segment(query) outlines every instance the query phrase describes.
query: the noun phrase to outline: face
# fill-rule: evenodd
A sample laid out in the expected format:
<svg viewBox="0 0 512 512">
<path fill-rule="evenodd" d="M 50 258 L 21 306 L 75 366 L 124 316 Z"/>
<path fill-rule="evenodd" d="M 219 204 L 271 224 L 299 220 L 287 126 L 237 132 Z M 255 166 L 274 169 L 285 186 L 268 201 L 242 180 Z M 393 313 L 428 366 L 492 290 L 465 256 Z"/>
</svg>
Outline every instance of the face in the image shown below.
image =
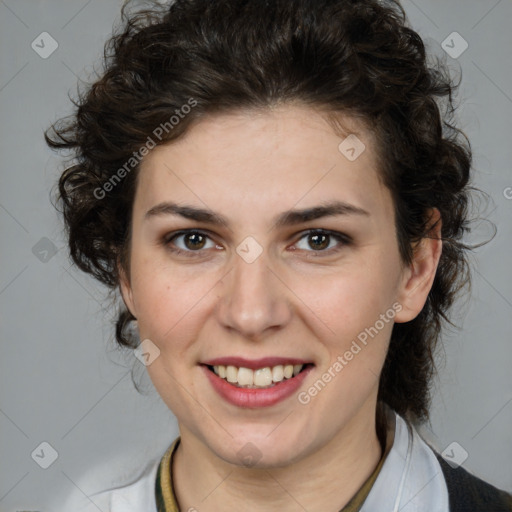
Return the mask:
<svg viewBox="0 0 512 512">
<path fill-rule="evenodd" d="M 391 194 L 379 181 L 374 143 L 369 133 L 348 117 L 342 120 L 347 133 L 341 137 L 321 115 L 309 109 L 287 106 L 268 112 L 235 113 L 203 119 L 177 142 L 151 150 L 142 163 L 134 202 L 129 274 L 123 276 L 121 288 L 125 302 L 138 321 L 141 341 L 148 339 L 160 354 L 146 367 L 159 394 L 178 419 L 182 437 L 200 444 L 222 460 L 239 464 L 246 451 L 258 468 L 288 465 L 327 447 L 337 439 L 351 439 L 374 422 L 379 377 L 394 322 L 410 321 L 421 310 L 433 279 L 434 257 L 432 266 L 403 266 L 399 256 Z M 340 144 L 348 134 L 355 133 L 366 149 L 354 160 L 352 152 Z M 292 364 L 297 375 L 289 374 Z"/>
</svg>

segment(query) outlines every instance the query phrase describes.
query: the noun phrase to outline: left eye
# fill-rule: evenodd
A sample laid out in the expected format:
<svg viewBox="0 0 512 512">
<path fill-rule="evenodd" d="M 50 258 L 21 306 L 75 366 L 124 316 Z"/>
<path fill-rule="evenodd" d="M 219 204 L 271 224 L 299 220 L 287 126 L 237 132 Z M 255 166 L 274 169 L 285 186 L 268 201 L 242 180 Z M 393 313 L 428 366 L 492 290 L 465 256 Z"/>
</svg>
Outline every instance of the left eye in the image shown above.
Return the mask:
<svg viewBox="0 0 512 512">
<path fill-rule="evenodd" d="M 340 233 L 331 232 L 322 230 L 313 230 L 304 234 L 299 240 L 305 239 L 308 247 L 313 247 L 313 252 L 331 252 L 332 247 L 330 242 L 337 240 L 338 244 L 334 244 L 334 246 L 347 245 L 349 241 L 348 237 Z M 308 251 L 308 249 L 300 246 L 299 249 Z M 338 246 L 335 250 L 339 249 Z"/>
</svg>

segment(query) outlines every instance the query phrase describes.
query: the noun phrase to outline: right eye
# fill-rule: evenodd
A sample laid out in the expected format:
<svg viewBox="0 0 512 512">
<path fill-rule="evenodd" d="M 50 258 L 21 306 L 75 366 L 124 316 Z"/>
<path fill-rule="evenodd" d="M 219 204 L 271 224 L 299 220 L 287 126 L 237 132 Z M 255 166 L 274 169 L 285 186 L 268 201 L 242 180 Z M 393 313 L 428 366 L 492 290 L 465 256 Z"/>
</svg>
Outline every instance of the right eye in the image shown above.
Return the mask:
<svg viewBox="0 0 512 512">
<path fill-rule="evenodd" d="M 164 236 L 164 245 L 172 252 L 179 255 L 185 255 L 189 257 L 193 257 L 202 256 L 202 251 L 205 247 L 207 240 L 210 240 L 212 245 L 208 248 L 214 248 L 216 245 L 205 232 L 194 230 L 186 230 Z M 181 246 L 175 242 L 181 240 Z"/>
</svg>

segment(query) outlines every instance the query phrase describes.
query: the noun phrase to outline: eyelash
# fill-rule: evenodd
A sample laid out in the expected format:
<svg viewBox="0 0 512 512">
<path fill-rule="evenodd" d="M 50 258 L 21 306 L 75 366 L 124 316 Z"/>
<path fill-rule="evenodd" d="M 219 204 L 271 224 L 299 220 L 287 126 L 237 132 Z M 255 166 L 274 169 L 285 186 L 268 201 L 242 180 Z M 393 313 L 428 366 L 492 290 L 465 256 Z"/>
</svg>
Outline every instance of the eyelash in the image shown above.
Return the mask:
<svg viewBox="0 0 512 512">
<path fill-rule="evenodd" d="M 200 249 L 196 251 L 190 250 L 184 250 L 176 247 L 172 247 L 171 243 L 178 237 L 186 235 L 196 234 L 212 239 L 206 232 L 192 229 L 190 230 L 184 230 L 165 236 L 162 241 L 164 246 L 165 246 L 173 253 L 180 256 L 185 255 L 188 257 L 201 257 L 204 250 Z M 352 240 L 349 236 L 339 232 L 320 229 L 311 229 L 301 234 L 296 243 L 297 243 L 304 238 L 315 234 L 328 236 L 341 242 L 342 246 L 347 246 L 351 244 Z M 339 247 L 326 250 L 317 250 L 305 251 L 314 254 L 315 256 L 328 255 L 339 252 L 342 247 Z"/>
</svg>

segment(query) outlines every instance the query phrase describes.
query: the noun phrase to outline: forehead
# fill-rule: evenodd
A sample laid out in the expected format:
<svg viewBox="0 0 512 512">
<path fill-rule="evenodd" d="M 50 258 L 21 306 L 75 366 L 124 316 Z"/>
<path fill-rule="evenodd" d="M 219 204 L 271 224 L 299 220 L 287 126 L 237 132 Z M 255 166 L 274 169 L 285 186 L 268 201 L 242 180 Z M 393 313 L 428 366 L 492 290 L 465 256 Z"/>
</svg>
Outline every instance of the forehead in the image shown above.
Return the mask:
<svg viewBox="0 0 512 512">
<path fill-rule="evenodd" d="M 344 200 L 362 208 L 369 209 L 390 199 L 380 180 L 373 136 L 362 124 L 345 115 L 335 127 L 325 116 L 310 108 L 286 106 L 264 111 L 241 111 L 228 114 L 210 115 L 191 127 L 179 140 L 157 147 L 146 156 L 141 166 L 136 201 L 140 207 L 148 209 L 158 202 L 173 199 L 205 205 L 221 203 L 236 216 L 236 209 L 242 206 L 260 212 L 274 210 L 280 205 L 304 207 L 334 199 Z"/>
</svg>

